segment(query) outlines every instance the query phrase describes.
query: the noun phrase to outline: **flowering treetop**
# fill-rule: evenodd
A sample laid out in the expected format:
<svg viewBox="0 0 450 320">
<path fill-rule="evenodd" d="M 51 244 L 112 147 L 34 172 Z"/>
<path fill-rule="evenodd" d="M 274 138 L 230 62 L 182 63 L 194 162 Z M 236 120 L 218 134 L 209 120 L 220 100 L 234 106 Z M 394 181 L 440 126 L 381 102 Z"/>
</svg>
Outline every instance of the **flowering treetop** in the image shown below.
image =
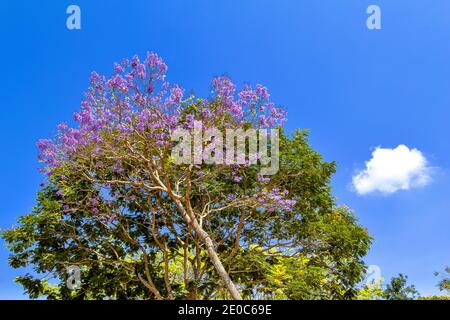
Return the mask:
<svg viewBox="0 0 450 320">
<path fill-rule="evenodd" d="M 51 174 L 52 168 L 60 166 L 61 160 L 71 156 L 81 149 L 94 144 L 99 146 L 107 133 L 114 134 L 118 142 L 137 132 L 143 134 L 157 146 L 170 146 L 169 132 L 180 126 L 191 128 L 196 118 L 211 126 L 227 119 L 225 126 L 234 127 L 249 124 L 259 127 L 269 128 L 281 125 L 286 121 L 286 112 L 269 100 L 270 94 L 264 86 L 258 85 L 254 88 L 248 85 L 238 92 L 234 83 L 225 75 L 212 80 L 213 94 L 211 98 L 199 100 L 194 109 L 190 103 L 194 97 L 184 99 L 184 90 L 180 86 L 171 84 L 165 80 L 167 67 L 161 58 L 154 53 L 149 52 L 145 61 L 141 62 L 138 56 L 114 65 L 114 74 L 108 79 L 94 71 L 91 75 L 91 86 L 86 94 L 86 98 L 81 104 L 82 110 L 73 116 L 79 127 L 72 128 L 63 123 L 58 126 L 59 132 L 55 141 L 39 140 L 40 158 L 47 166 L 47 172 Z M 99 148 L 94 148 L 93 153 L 100 152 Z"/>
<path fill-rule="evenodd" d="M 71 162 L 71 169 L 74 169 L 74 159 L 106 156 L 115 160 L 108 169 L 117 174 L 124 173 L 123 153 L 129 151 L 130 146 L 138 141 L 146 145 L 145 156 L 150 156 L 154 162 L 156 171 L 162 169 L 162 164 L 169 156 L 173 143 L 170 138 L 170 133 L 178 127 L 192 129 L 196 120 L 202 121 L 204 130 L 212 126 L 219 126 L 227 128 L 238 128 L 244 126 L 258 128 L 270 128 L 281 126 L 286 120 L 286 112 L 270 101 L 270 95 L 266 87 L 258 84 L 254 88 L 247 84 L 238 92 L 234 83 L 226 76 L 214 78 L 212 82 L 213 93 L 211 97 L 194 101 L 194 97 L 184 97 L 184 88 L 166 81 L 167 66 L 157 54 L 149 52 L 143 62 L 136 56 L 119 64 L 114 63 L 114 73 L 109 79 L 93 71 L 90 78 L 91 85 L 81 106 L 81 111 L 73 115 L 78 126 L 70 127 L 64 123 L 58 125 L 58 133 L 54 140 L 43 139 L 38 141 L 39 159 L 46 164 L 44 171 L 50 176 L 60 167 Z M 264 204 L 264 199 L 279 200 L 278 205 L 290 210 L 295 201 L 283 200 L 284 190 L 278 194 L 275 188 L 257 201 Z M 235 166 L 231 174 L 234 182 L 240 182 L 243 176 L 239 174 L 239 166 Z M 271 180 L 258 175 L 258 182 L 266 182 Z M 196 166 L 198 176 L 204 175 L 200 167 Z M 102 167 L 104 163 L 97 161 L 95 168 Z"/>
</svg>

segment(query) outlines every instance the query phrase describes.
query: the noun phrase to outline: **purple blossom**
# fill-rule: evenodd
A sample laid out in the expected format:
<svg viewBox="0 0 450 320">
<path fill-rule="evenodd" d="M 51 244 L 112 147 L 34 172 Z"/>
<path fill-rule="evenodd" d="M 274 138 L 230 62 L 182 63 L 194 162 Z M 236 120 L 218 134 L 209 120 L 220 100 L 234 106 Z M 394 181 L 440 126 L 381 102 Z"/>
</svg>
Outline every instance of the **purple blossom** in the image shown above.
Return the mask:
<svg viewBox="0 0 450 320">
<path fill-rule="evenodd" d="M 241 177 L 243 176 L 234 176 L 233 179 L 233 181 L 237 183 L 241 182 L 243 178 Z"/>
<path fill-rule="evenodd" d="M 238 95 L 244 104 L 253 104 L 257 102 L 258 97 L 257 93 L 248 86 L 246 86 Z"/>
<path fill-rule="evenodd" d="M 167 98 L 166 103 L 168 105 L 175 105 L 180 103 L 184 93 L 184 91 L 181 87 L 177 86 L 175 86 L 171 89 L 170 94 L 171 95 Z"/>
<path fill-rule="evenodd" d="M 231 97 L 235 92 L 236 86 L 231 81 L 229 78 L 225 76 L 221 76 L 214 79 L 213 78 L 212 84 L 214 89 L 217 94 L 223 98 Z"/>
<path fill-rule="evenodd" d="M 260 98 L 264 100 L 268 100 L 270 96 L 270 95 L 267 88 L 263 86 L 258 84 L 256 87 L 255 91 L 256 95 L 260 97 Z"/>
<path fill-rule="evenodd" d="M 258 194 L 254 194 L 253 198 L 254 198 L 259 205 L 264 208 L 270 212 L 275 211 L 276 209 L 285 211 L 290 212 L 294 210 L 296 203 L 295 199 L 286 198 L 289 194 L 287 190 L 280 191 L 277 187 L 272 189 Z"/>
<path fill-rule="evenodd" d="M 236 194 L 230 193 L 232 194 L 230 194 L 226 197 L 227 201 L 231 201 L 236 199 L 237 198 Z"/>
<path fill-rule="evenodd" d="M 91 199 L 90 204 L 93 206 L 97 206 L 99 203 L 99 201 L 97 197 L 95 197 Z"/>
<path fill-rule="evenodd" d="M 120 164 L 118 163 L 117 163 L 113 166 L 112 171 L 115 173 L 119 174 L 123 172 L 124 170 Z"/>
<path fill-rule="evenodd" d="M 190 114 L 188 114 L 187 116 L 186 114 L 185 122 L 185 126 L 188 130 L 192 130 L 194 127 L 194 123 L 195 119 L 194 115 Z"/>
<path fill-rule="evenodd" d="M 122 74 L 124 70 L 122 65 L 118 64 L 119 63 L 114 63 L 114 72 L 117 74 Z"/>
<path fill-rule="evenodd" d="M 163 80 L 167 71 L 167 66 L 160 57 L 156 54 L 152 52 L 148 52 L 147 54 L 147 58 L 145 62 L 146 65 L 152 69 L 156 73 L 157 77 L 159 80 Z"/>
</svg>

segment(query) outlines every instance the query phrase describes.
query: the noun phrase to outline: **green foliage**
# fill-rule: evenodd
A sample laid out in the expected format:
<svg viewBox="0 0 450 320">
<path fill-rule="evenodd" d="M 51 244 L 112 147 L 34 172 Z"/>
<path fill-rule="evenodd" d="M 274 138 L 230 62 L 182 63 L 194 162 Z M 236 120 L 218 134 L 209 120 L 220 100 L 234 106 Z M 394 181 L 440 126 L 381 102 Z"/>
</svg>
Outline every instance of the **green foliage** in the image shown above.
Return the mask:
<svg viewBox="0 0 450 320">
<path fill-rule="evenodd" d="M 414 285 L 407 285 L 407 281 L 408 277 L 400 273 L 397 277 L 393 277 L 390 282 L 386 287 L 383 293 L 384 298 L 388 300 L 412 300 L 418 297 L 419 295 L 418 291 L 416 290 Z"/>
<path fill-rule="evenodd" d="M 105 191 L 81 175 L 73 172 L 71 166 L 59 168 L 48 185 L 39 192 L 36 205 L 31 213 L 20 218 L 17 226 L 1 233 L 12 253 L 8 262 L 15 268 L 32 266 L 35 272 L 16 279 L 31 298 L 45 297 L 49 299 L 226 299 L 231 298 L 208 257 L 203 243 L 199 242 L 181 216 L 176 205 L 166 194 L 159 192 L 148 193 L 137 187 L 117 184 Z M 290 136 L 281 133 L 280 152 L 280 170 L 269 183 L 286 189 L 297 201 L 294 211 L 279 210 L 272 212 L 230 207 L 201 218 L 203 228 L 208 231 L 220 259 L 245 299 L 351 299 L 358 296 L 373 297 L 380 295 L 378 291 L 362 293 L 355 289 L 364 276 L 365 266 L 362 259 L 370 247 L 371 239 L 366 229 L 359 225 L 352 211 L 345 207 L 336 206 L 330 187 L 331 176 L 335 171 L 335 164 L 323 161 L 321 155 L 312 149 L 307 140 L 308 132 L 298 130 Z M 207 203 L 230 193 L 252 195 L 259 186 L 256 179 L 258 168 L 249 167 L 242 170 L 243 182 L 238 184 L 229 179 L 227 168 L 218 166 L 206 166 L 204 178 L 198 186 L 194 180 L 190 194 L 193 211 L 200 214 Z M 81 266 L 81 287 L 71 291 L 66 287 L 67 267 L 73 265 Z M 389 297 L 409 296 L 412 292 L 401 284 L 399 290 L 396 280 L 392 284 Z M 98 214 L 94 214 L 88 200 L 95 197 L 99 199 Z M 122 164 L 125 170 L 131 170 L 137 166 L 132 159 Z M 77 204 L 76 209 L 63 209 L 66 204 Z M 114 178 L 111 172 L 101 172 L 110 179 Z M 92 162 L 96 159 L 79 159 L 80 162 Z"/>
<path fill-rule="evenodd" d="M 380 281 L 372 283 L 365 284 L 359 291 L 358 289 L 358 294 L 356 298 L 358 300 L 382 300 L 384 296 L 383 290 L 382 287 L 382 280 L 380 280 Z"/>
<path fill-rule="evenodd" d="M 436 276 L 441 276 L 442 279 L 439 281 L 438 286 L 441 291 L 448 291 L 446 292 L 450 293 L 450 267 L 446 267 L 448 268 L 445 268 L 444 272 L 440 273 L 435 273 Z"/>
</svg>

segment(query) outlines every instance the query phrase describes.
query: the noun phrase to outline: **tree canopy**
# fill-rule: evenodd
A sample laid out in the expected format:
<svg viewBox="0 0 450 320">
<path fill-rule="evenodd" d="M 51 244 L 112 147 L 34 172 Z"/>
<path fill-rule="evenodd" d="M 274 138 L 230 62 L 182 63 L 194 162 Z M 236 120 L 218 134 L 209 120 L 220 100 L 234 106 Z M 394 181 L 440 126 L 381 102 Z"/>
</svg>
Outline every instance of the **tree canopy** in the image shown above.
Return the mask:
<svg viewBox="0 0 450 320">
<path fill-rule="evenodd" d="M 400 273 L 397 277 L 393 277 L 390 281 L 386 286 L 386 288 L 383 293 L 383 297 L 388 300 L 412 300 L 418 297 L 419 294 L 414 285 L 407 285 L 408 276 Z"/>
<path fill-rule="evenodd" d="M 91 75 L 91 86 L 79 112 L 74 115 L 76 125 L 59 124 L 55 139 L 38 141 L 39 155 L 47 180 L 39 192 L 36 205 L 31 213 L 20 218 L 18 225 L 2 233 L 11 250 L 10 265 L 17 268 L 31 265 L 36 272 L 19 277 L 18 281 L 33 299 L 42 296 L 52 299 L 104 299 L 109 298 L 132 299 L 258 299 L 335 299 L 354 298 L 357 294 L 356 287 L 364 275 L 365 266 L 362 260 L 372 241 L 366 229 L 359 225 L 351 210 L 337 204 L 329 183 L 336 168 L 335 163 L 325 161 L 308 143 L 308 132 L 300 129 L 288 134 L 282 129 L 287 113 L 271 101 L 269 91 L 263 85 L 245 86 L 239 91 L 227 76 L 213 79 L 211 97 L 184 96 L 183 88 L 165 81 L 167 66 L 156 54 L 150 52 L 142 63 L 137 56 L 114 65 L 114 74 L 108 79 L 96 73 Z M 279 155 L 275 158 L 272 139 L 267 150 L 259 150 L 254 162 L 249 157 L 232 164 L 216 164 L 207 160 L 225 156 L 225 150 L 213 146 L 219 137 L 209 130 L 213 127 L 222 130 L 277 129 L 278 134 L 270 139 L 279 138 Z M 207 139 L 199 142 L 203 161 L 192 163 L 177 163 L 172 153 L 176 144 L 171 133 L 179 127 L 190 131 L 194 140 L 196 132 Z M 80 266 L 80 285 L 71 289 L 66 285 L 68 266 Z M 262 174 L 265 164 L 262 157 L 266 152 L 274 162 L 279 160 L 278 171 L 271 175 Z"/>
</svg>

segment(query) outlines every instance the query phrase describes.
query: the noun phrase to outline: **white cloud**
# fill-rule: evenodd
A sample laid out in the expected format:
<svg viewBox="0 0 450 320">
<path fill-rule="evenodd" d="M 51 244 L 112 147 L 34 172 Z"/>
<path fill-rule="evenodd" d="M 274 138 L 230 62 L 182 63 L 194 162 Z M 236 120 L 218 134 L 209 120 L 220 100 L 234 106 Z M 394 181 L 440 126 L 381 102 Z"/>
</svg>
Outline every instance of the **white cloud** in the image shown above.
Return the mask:
<svg viewBox="0 0 450 320">
<path fill-rule="evenodd" d="M 431 180 L 431 169 L 428 165 L 427 159 L 423 156 L 422 152 L 416 149 L 410 149 L 404 145 L 400 145 L 393 149 L 377 147 L 372 154 L 372 158 L 366 162 L 366 168 L 355 175 L 352 180 L 354 188 L 358 194 L 362 195 L 374 192 L 388 193 L 393 193 L 400 190 L 406 190 L 427 185 Z"/>
</svg>

